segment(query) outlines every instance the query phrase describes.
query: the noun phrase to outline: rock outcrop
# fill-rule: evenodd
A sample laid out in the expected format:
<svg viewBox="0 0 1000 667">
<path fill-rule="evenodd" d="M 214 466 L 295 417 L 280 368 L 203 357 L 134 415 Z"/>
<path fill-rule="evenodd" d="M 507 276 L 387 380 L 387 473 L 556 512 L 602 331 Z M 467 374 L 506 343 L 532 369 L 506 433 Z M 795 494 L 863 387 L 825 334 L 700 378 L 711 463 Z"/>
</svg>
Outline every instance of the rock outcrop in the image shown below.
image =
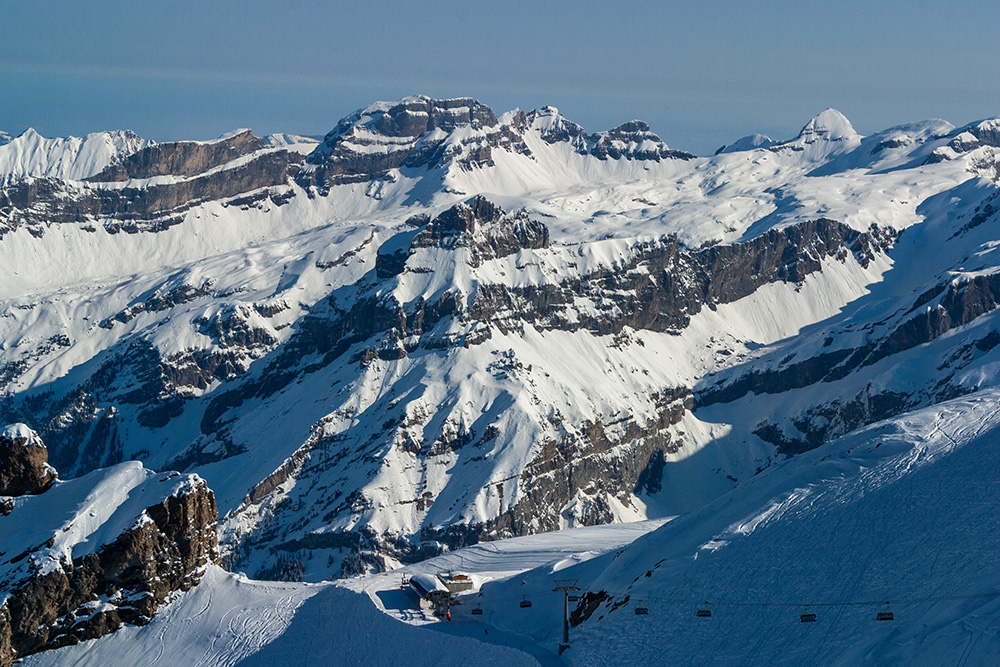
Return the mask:
<svg viewBox="0 0 1000 667">
<path fill-rule="evenodd" d="M 553 106 L 526 113 L 515 111 L 498 118 L 491 108 L 471 98 L 437 100 L 420 96 L 390 104 L 377 103 L 344 118 L 306 160 L 315 169 L 302 171 L 298 179 L 305 188 L 313 184 L 322 192 L 329 192 L 330 186 L 391 177 L 391 170 L 442 167 L 453 164 L 464 170 L 495 166 L 493 151 L 500 150 L 532 156 L 524 137 L 529 130 L 537 131 L 548 144 L 563 142 L 571 144 L 577 153 L 605 160 L 635 160 L 692 159 L 694 155 L 670 149 L 643 121 L 632 120 L 606 132 L 588 134 L 577 124 L 562 118 Z"/>
<path fill-rule="evenodd" d="M 0 667 L 9 667 L 16 658 L 108 634 L 125 623 L 142 624 L 148 622 L 161 604 L 174 592 L 186 590 L 199 582 L 206 565 L 217 560 L 217 512 L 213 493 L 198 476 L 151 472 L 136 462 L 127 462 L 74 480 L 54 483 L 42 494 L 6 499 L 0 517 Z M 27 469 L 25 480 L 16 488 L 30 488 L 37 483 L 37 470 Z M 34 434 L 21 424 L 5 433 Z M 37 436 L 28 438 L 33 448 L 45 450 Z"/>
<path fill-rule="evenodd" d="M 267 140 L 253 136 L 250 130 L 244 130 L 218 141 L 204 142 L 187 141 L 158 144 L 143 148 L 85 180 L 92 182 L 119 182 L 134 179 L 143 179 L 165 175 L 192 177 L 221 166 L 238 158 L 267 147 Z"/>
<path fill-rule="evenodd" d="M 49 487 L 56 478 L 56 470 L 48 464 L 48 455 L 47 450 L 38 434 L 25 425 L 20 423 L 7 426 L 0 434 L 0 496 L 17 496 L 40 493 Z"/>
</svg>

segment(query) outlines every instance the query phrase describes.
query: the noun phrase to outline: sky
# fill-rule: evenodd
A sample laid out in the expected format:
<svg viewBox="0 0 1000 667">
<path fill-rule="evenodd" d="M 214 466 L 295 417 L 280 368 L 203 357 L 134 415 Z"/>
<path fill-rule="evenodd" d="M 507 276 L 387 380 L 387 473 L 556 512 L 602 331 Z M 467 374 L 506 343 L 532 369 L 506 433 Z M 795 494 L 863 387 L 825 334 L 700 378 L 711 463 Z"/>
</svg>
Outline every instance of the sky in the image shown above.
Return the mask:
<svg viewBox="0 0 1000 667">
<path fill-rule="evenodd" d="M 905 122 L 938 117 L 958 125 L 1000 113 L 1000 16 L 995 0 L 768 1 L 697 0 L 685 1 L 431 1 L 182 0 L 147 2 L 132 0 L 3 0 L 0 4 L 0 129 L 15 136 L 30 126 L 45 136 L 79 136 L 99 130 L 130 129 L 151 140 L 210 139 L 237 128 L 249 127 L 258 135 L 281 132 L 323 136 L 344 116 L 372 102 L 423 93 L 438 98 L 472 96 L 499 112 L 552 105 L 593 133 L 635 118 L 645 120 L 671 147 L 703 155 L 754 131 L 780 139 L 792 138 L 809 118 L 828 107 L 838 108 L 863 135 Z"/>
</svg>

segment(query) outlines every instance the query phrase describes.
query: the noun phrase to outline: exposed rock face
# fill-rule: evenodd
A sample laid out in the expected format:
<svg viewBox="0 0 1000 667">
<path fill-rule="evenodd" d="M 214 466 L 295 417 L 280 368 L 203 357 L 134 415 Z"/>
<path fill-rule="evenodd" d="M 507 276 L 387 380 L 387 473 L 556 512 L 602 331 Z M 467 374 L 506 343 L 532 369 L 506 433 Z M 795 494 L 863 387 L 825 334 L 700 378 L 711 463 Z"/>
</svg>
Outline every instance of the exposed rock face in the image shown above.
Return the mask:
<svg viewBox="0 0 1000 667">
<path fill-rule="evenodd" d="M 288 182 L 304 158 L 298 153 L 268 148 L 265 140 L 254 137 L 248 131 L 226 140 L 210 143 L 180 142 L 150 146 L 109 167 L 83 184 L 48 178 L 16 180 L 0 189 L 0 234 L 26 225 L 35 235 L 41 235 L 49 224 L 80 223 L 102 224 L 110 232 L 159 231 L 181 221 L 181 214 L 200 203 L 230 199 L 236 204 L 245 205 L 269 198 L 278 206 L 288 201 Z M 173 177 L 166 182 L 127 187 L 108 186 L 103 183 L 154 177 Z M 249 199 L 238 201 L 239 196 L 253 192 Z"/>
<path fill-rule="evenodd" d="M 420 248 L 437 247 L 449 249 L 466 248 L 470 250 L 469 264 L 475 268 L 488 260 L 509 256 L 523 249 L 537 249 L 547 247 L 549 240 L 548 230 L 543 223 L 530 219 L 523 211 L 508 215 L 500 208 L 482 196 L 477 196 L 468 203 L 452 207 L 427 224 L 410 242 L 410 251 Z"/>
<path fill-rule="evenodd" d="M 503 329 L 513 330 L 525 319 L 545 328 L 572 329 L 585 328 L 599 334 L 618 333 L 624 326 L 657 331 L 675 331 L 685 328 L 692 317 L 704 307 L 731 302 L 751 294 L 762 285 L 777 281 L 797 283 L 821 268 L 821 259 L 852 252 L 863 266 L 877 253 L 889 247 L 895 238 L 894 231 L 875 228 L 862 233 L 833 220 L 821 219 L 780 230 L 773 230 L 746 243 L 712 247 L 697 252 L 682 251 L 675 236 L 648 244 L 621 270 L 595 272 L 560 284 L 512 289 L 495 286 L 482 286 L 470 312 L 477 319 L 493 322 Z M 612 301 L 618 308 L 604 308 L 599 313 L 578 314 L 570 307 L 579 296 L 595 302 Z"/>
<path fill-rule="evenodd" d="M 556 107 L 547 106 L 526 113 L 525 124 L 536 128 L 540 133 L 541 138 L 549 144 L 568 143 L 581 155 L 591 155 L 602 160 L 612 159 L 645 160 L 659 161 L 665 159 L 691 159 L 696 157 L 689 153 L 670 149 L 657 134 L 651 132 L 647 123 L 637 120 L 627 122 L 609 131 L 588 134 L 582 126 L 561 116 Z"/>
<path fill-rule="evenodd" d="M 361 182 L 384 176 L 389 170 L 404 167 L 440 166 L 450 161 L 456 152 L 461 152 L 461 141 L 450 148 L 447 143 L 449 133 L 462 126 L 484 133 L 482 137 L 469 136 L 469 140 L 486 139 L 466 156 L 466 166 L 490 163 L 490 145 L 501 141 L 501 132 L 491 131 L 498 127 L 498 120 L 490 108 L 470 98 L 443 100 L 417 97 L 407 99 L 395 105 L 373 105 L 343 119 L 306 160 L 311 164 L 317 165 L 318 169 L 306 182 L 314 182 L 322 189 L 338 183 Z"/>
<path fill-rule="evenodd" d="M 60 483 L 43 495 L 16 500 L 6 513 L 0 514 L 0 667 L 8 667 L 16 658 L 106 635 L 126 623 L 145 624 L 172 592 L 186 590 L 198 583 L 206 565 L 217 560 L 217 512 L 213 494 L 199 477 L 152 473 L 136 463 L 128 463 L 78 479 Z"/>
<path fill-rule="evenodd" d="M 869 344 L 853 348 L 836 349 L 776 368 L 753 370 L 728 381 L 698 392 L 695 403 L 699 406 L 735 401 L 750 393 L 775 394 L 803 388 L 822 382 L 835 382 L 858 370 L 932 341 L 957 328 L 968 324 L 1000 306 L 1000 273 L 973 277 L 966 282 L 949 281 L 938 285 L 919 297 L 907 313 L 887 331 Z M 795 454 L 815 448 L 828 440 L 860 427 L 928 403 L 949 399 L 963 393 L 962 389 L 945 382 L 929 390 L 900 392 L 889 389 L 875 390 L 868 386 L 856 395 L 814 407 L 791 421 L 797 433 L 789 434 L 776 424 L 762 423 L 755 432 L 761 438 L 776 445 L 780 452 Z M 962 358 L 975 349 L 986 353 L 1000 342 L 1000 336 L 990 334 L 959 350 L 940 369 L 961 365 Z"/>
<path fill-rule="evenodd" d="M 306 160 L 317 167 L 314 172 L 303 172 L 299 180 L 303 186 L 315 185 L 324 193 L 334 184 L 361 182 L 386 177 L 391 170 L 402 168 L 433 168 L 453 164 L 467 170 L 495 165 L 492 151 L 499 149 L 530 156 L 531 152 L 524 140 L 525 133 L 531 129 L 538 130 L 547 143 L 568 142 L 582 155 L 592 155 L 602 160 L 613 159 L 658 160 L 675 158 L 690 159 L 693 155 L 669 149 L 642 121 L 630 121 L 610 131 L 588 135 L 581 126 L 562 118 L 552 106 L 527 113 L 517 111 L 500 118 L 488 107 L 470 98 L 438 100 L 415 96 L 393 105 L 378 104 L 365 108 L 342 120 Z"/>
<path fill-rule="evenodd" d="M 266 139 L 254 137 L 249 129 L 225 139 L 211 142 L 177 142 L 158 144 L 144 148 L 126 157 L 121 161 L 86 179 L 92 182 L 117 182 L 166 175 L 193 177 L 220 166 L 242 156 L 267 147 Z"/>
<path fill-rule="evenodd" d="M 363 366 L 375 359 L 389 361 L 420 357 L 423 350 L 482 345 L 493 331 L 518 332 L 530 325 L 537 330 L 586 331 L 599 336 L 625 335 L 624 329 L 681 332 L 701 309 L 735 301 L 772 282 L 799 283 L 822 267 L 823 261 L 845 261 L 849 254 L 863 267 L 893 244 L 895 233 L 877 228 L 862 233 L 833 220 L 822 219 L 770 232 L 743 244 L 687 251 L 672 237 L 637 246 L 632 260 L 612 270 L 599 270 L 534 286 L 513 287 L 481 282 L 472 298 L 446 293 L 439 301 L 403 303 L 362 293 L 352 306 L 339 302 L 327 312 L 315 308 L 302 335 L 294 337 L 261 376 L 266 382 L 251 381 L 214 399 L 201 426 L 207 432 L 225 434 L 230 418 L 227 413 L 247 401 L 278 392 L 298 375 L 293 370 L 302 357 L 322 357 L 330 365 L 360 340 L 382 340 L 358 361 Z M 613 521 L 616 513 L 604 494 L 625 499 L 640 486 L 658 485 L 665 452 L 676 452 L 681 445 L 668 432 L 695 404 L 686 387 L 664 387 L 656 397 L 656 416 L 563 425 L 553 416 L 553 432 L 516 478 L 516 503 L 501 500 L 513 491 L 507 480 L 495 485 L 504 510 L 490 520 L 425 526 L 418 535 L 326 530 L 277 542 L 268 531 L 234 541 L 230 565 L 247 567 L 240 554 L 268 548 L 276 559 L 258 574 L 291 576 L 297 550 L 337 548 L 350 551 L 340 573 L 350 575 L 384 567 L 384 555 L 403 561 L 425 556 L 429 544 L 442 543 L 452 547 L 560 527 L 569 521 L 587 525 Z M 385 286 L 423 269 L 422 251 L 443 249 L 463 254 L 472 267 L 525 248 L 542 248 L 548 235 L 542 223 L 507 213 L 480 196 L 428 220 L 414 220 L 417 232 L 403 232 L 380 248 L 375 269 L 380 282 L 371 292 L 389 293 Z M 414 442 L 405 437 L 401 446 L 426 464 L 445 459 L 466 448 L 483 448 L 502 431 L 499 421 L 448 434 L 433 432 L 439 439 Z M 342 435 L 312 441 L 283 466 L 280 477 L 254 489 L 241 512 L 250 510 L 290 478 L 305 478 L 341 459 L 325 460 L 323 452 L 342 449 Z M 363 493 L 340 498 L 310 500 L 329 523 L 372 510 Z M 520 363 L 514 357 L 496 361 L 495 376 L 518 376 Z M 271 509 L 273 524 L 291 523 L 282 513 L 298 506 L 290 503 Z M 457 328 L 466 332 L 459 340 L 440 339 L 440 331 Z M 413 500 L 421 510 L 430 507 L 436 498 L 430 492 Z M 600 310 L 580 312 L 578 301 L 604 304 Z M 406 425 L 386 422 L 386 427 L 406 433 Z M 498 235 L 511 243 L 494 242 Z"/>
<path fill-rule="evenodd" d="M 658 160 L 670 158 L 691 159 L 693 155 L 669 149 L 656 134 L 651 132 L 647 123 L 634 119 L 609 131 L 591 135 L 588 139 L 588 153 L 600 159 L 611 159 Z"/>
<path fill-rule="evenodd" d="M 323 578 L 413 560 L 448 545 L 643 515 L 635 493 L 660 493 L 668 506 L 704 473 L 712 493 L 742 479 L 776 456 L 816 446 L 840 432 L 983 382 L 1000 338 L 978 320 L 996 318 L 998 260 L 979 261 L 995 249 L 996 183 L 983 167 L 994 155 L 995 123 L 975 123 L 954 132 L 943 120 L 893 128 L 863 140 L 833 111 L 810 120 L 795 140 L 774 145 L 761 136 L 737 143 L 754 153 L 683 161 L 644 122 L 631 120 L 607 132 L 589 133 L 551 108 L 499 115 L 473 99 L 412 99 L 372 105 L 339 123 L 307 160 L 244 133 L 206 144 L 183 142 L 140 151 L 87 181 L 33 178 L 0 189 L 0 231 L 21 230 L 1 249 L 37 245 L 76 266 L 92 231 L 102 261 L 134 246 L 157 253 L 155 232 L 182 222 L 164 237 L 165 259 L 144 276 L 142 266 L 92 285 L 61 284 L 62 276 L 42 272 L 13 281 L 28 287 L 0 312 L 0 412 L 6 421 L 31 421 L 48 441 L 52 461 L 68 476 L 141 458 L 160 468 L 205 469 L 218 476 L 227 518 L 227 558 L 242 570 L 271 577 Z M 951 267 L 887 295 L 872 283 L 901 275 L 914 243 L 892 251 L 896 229 L 916 223 L 922 215 L 953 245 Z M 954 357 L 913 365 L 892 379 L 881 368 L 938 340 L 955 342 Z M 869 310 L 858 314 L 851 330 L 819 331 L 862 302 Z M 920 179 L 908 173 L 938 148 L 955 163 L 922 168 Z M 915 387 L 913 366 L 940 374 Z M 21 510 L 13 500 L 0 499 L 0 516 Z M 981 176 L 947 194 L 948 182 Z"/>
<path fill-rule="evenodd" d="M 0 496 L 17 496 L 40 493 L 49 487 L 56 478 L 56 471 L 48 463 L 48 455 L 47 450 L 38 434 L 24 424 L 15 424 L 6 427 L 0 434 Z"/>
</svg>

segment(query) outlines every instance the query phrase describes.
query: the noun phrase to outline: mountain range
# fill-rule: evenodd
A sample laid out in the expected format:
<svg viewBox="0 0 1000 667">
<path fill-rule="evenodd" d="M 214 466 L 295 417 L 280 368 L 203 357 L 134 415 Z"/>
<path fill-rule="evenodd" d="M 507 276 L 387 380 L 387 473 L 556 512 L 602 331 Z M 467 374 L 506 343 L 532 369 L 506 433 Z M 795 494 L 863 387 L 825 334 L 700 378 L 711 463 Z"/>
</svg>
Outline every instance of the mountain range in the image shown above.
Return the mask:
<svg viewBox="0 0 1000 667">
<path fill-rule="evenodd" d="M 672 149 L 641 120 L 591 134 L 552 107 L 499 114 L 471 98 L 437 100 L 422 96 L 372 105 L 343 118 L 322 139 L 239 130 L 214 141 L 149 142 L 126 130 L 47 140 L 32 130 L 0 140 L 0 300 L 0 419 L 28 424 L 45 439 L 53 465 L 67 478 L 137 459 L 150 469 L 197 473 L 216 493 L 223 565 L 258 578 L 314 581 L 382 571 L 476 543 L 563 529 L 692 513 L 773 467 L 880 421 L 996 388 L 1000 262 L 997 249 L 1000 118 L 954 126 L 940 119 L 909 123 L 863 137 L 833 108 L 816 115 L 789 141 L 753 134 L 705 158 Z"/>
</svg>

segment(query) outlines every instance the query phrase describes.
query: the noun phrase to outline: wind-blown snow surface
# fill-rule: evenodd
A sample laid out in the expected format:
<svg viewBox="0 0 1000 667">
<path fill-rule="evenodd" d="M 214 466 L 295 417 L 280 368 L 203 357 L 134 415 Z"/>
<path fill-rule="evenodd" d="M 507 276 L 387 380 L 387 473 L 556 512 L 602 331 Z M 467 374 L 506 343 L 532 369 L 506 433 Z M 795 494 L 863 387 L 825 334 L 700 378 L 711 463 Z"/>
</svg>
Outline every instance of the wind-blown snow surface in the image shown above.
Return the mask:
<svg viewBox="0 0 1000 667">
<path fill-rule="evenodd" d="M 925 409 L 864 429 L 769 469 L 697 512 L 681 517 L 618 552 L 554 574 L 548 567 L 484 589 L 484 609 L 494 597 L 505 602 L 524 593 L 539 596 L 529 614 L 506 613 L 501 628 L 518 622 L 523 631 L 540 638 L 552 636 L 557 599 L 545 593 L 554 577 L 579 580 L 588 591 L 606 591 L 624 605 L 613 611 L 604 605 L 574 633 L 573 664 L 597 665 L 626 664 L 753 665 L 837 664 L 992 665 L 1000 651 L 1000 539 L 993 527 L 1000 508 L 997 476 L 1000 471 L 1000 450 L 995 445 L 999 425 L 1000 392 L 990 390 Z M 889 600 L 897 620 L 876 623 L 875 616 Z M 806 604 L 819 618 L 813 625 L 798 622 Z M 694 617 L 705 600 L 714 613 L 709 620 Z M 632 613 L 640 604 L 650 608 L 648 617 Z"/>
<path fill-rule="evenodd" d="M 456 637 L 410 627 L 376 610 L 368 597 L 328 584 L 291 584 L 251 581 L 210 566 L 201 583 L 163 608 L 147 626 L 128 626 L 104 638 L 27 657 L 20 664 L 27 666 L 72 665 L 81 667 L 264 667 L 320 665 L 405 665 L 421 666 L 483 664 L 526 665 L 538 664 L 528 654 L 506 646 L 497 646 L 466 637 Z"/>
<path fill-rule="evenodd" d="M 162 609 L 147 627 L 127 627 L 107 637 L 24 659 L 23 665 L 138 666 L 155 665 L 159 667 L 301 665 L 463 665 L 475 660 L 485 664 L 536 664 L 536 658 L 561 665 L 550 650 L 521 635 L 488 628 L 457 622 L 452 626 L 439 624 L 428 607 L 420 607 L 412 594 L 399 591 L 400 576 L 459 568 L 472 574 L 478 583 L 510 577 L 549 562 L 578 563 L 624 545 L 663 523 L 658 521 L 611 526 L 589 527 L 495 542 L 457 551 L 398 571 L 337 584 L 295 584 L 255 581 L 210 566 L 200 584 Z"/>
<path fill-rule="evenodd" d="M 797 138 L 774 146 L 695 159 L 604 159 L 580 151 L 606 139 L 615 149 L 654 152 L 644 131 L 628 142 L 606 135 L 561 141 L 580 128 L 549 108 L 523 117 L 523 151 L 494 146 L 489 163 L 463 169 L 460 162 L 489 138 L 489 128 L 464 125 L 447 134 L 440 127 L 412 142 L 352 126 L 353 149 L 370 153 L 440 140 L 452 162 L 394 168 L 363 183 L 334 184 L 325 196 L 295 180 L 282 187 L 287 200 L 264 198 L 254 206 L 209 200 L 186 211 L 179 222 L 157 232 L 113 233 L 99 223 L 49 225 L 40 238 L 21 227 L 3 235 L 0 262 L 12 269 L 0 279 L 0 380 L 20 411 L 47 400 L 58 408 L 53 425 L 85 416 L 70 446 L 52 449 L 69 475 L 137 456 L 156 468 L 178 462 L 204 476 L 216 492 L 230 550 L 262 533 L 277 534 L 282 542 L 360 528 L 406 535 L 495 517 L 523 497 L 520 477 L 546 437 L 578 436 L 596 420 L 623 438 L 627 421 L 644 423 L 656 414 L 655 393 L 675 386 L 705 390 L 760 369 L 781 369 L 789 354 L 822 351 L 832 327 L 831 349 L 842 350 L 885 331 L 882 315 L 908 307 L 939 280 L 995 273 L 995 215 L 958 237 L 996 190 L 996 146 L 975 137 L 992 137 L 989 120 L 957 132 L 945 121 L 914 123 L 861 138 L 840 113 L 829 109 L 807 123 Z M 345 343 L 338 355 L 286 346 L 307 337 L 323 316 L 367 298 L 410 306 L 450 295 L 466 308 L 481 288 L 549 287 L 581 276 L 621 271 L 646 248 L 666 245 L 674 233 L 685 250 L 758 239 L 767 232 L 819 218 L 833 218 L 856 230 L 907 230 L 895 248 L 862 263 L 853 253 L 821 259 L 821 268 L 798 283 L 770 282 L 747 297 L 700 311 L 680 333 L 625 328 L 622 337 L 524 324 L 503 331 L 492 322 L 445 319 L 426 335 L 434 344 L 399 354 L 407 344 L 384 335 Z M 762 419 L 796 416 L 839 394 L 920 381 L 923 405 L 942 396 L 926 388 L 948 380 L 949 373 L 894 374 L 888 357 L 844 380 L 785 394 L 756 393 L 698 408 L 668 429 L 678 449 L 668 452 L 662 492 L 604 497 L 600 485 L 551 510 L 563 527 L 587 522 L 589 506 L 603 500 L 616 521 L 693 510 L 781 457 L 774 444 L 752 434 Z M 551 244 L 472 265 L 467 250 L 425 247 L 414 253 L 412 271 L 379 281 L 375 269 L 379 247 L 413 238 L 412 215 L 436 215 L 476 194 L 545 223 Z M 994 384 L 997 350 L 974 347 L 995 323 L 992 313 L 931 343 L 937 359 L 968 343 L 977 352 L 949 390 L 969 391 Z M 494 422 L 501 436 L 430 458 L 411 450 L 475 433 L 482 438 Z M 305 579 L 319 580 L 340 572 L 332 549 L 303 561 Z M 205 417 L 216 396 L 244 389 L 238 404 L 229 394 L 223 421 L 208 429 Z M 578 318 L 597 315 L 617 304 L 579 298 L 566 308 Z M 251 574 L 275 563 L 267 545 L 247 554 L 242 564 Z M 276 471 L 289 473 L 262 498 L 243 503 L 255 486 Z M 222 360 L 212 372 L 200 373 L 198 361 L 216 353 Z M 271 146 L 302 146 L 297 138 L 271 137 Z M 913 348 L 906 360 L 915 367 L 925 348 Z M 94 377 L 114 379 L 90 394 Z M 376 105 L 357 116 L 368 118 L 387 105 Z M 918 234 L 930 243 L 910 248 Z M 522 118 L 511 111 L 499 123 Z M 479 344 L 461 344 L 485 332 Z"/>
</svg>

